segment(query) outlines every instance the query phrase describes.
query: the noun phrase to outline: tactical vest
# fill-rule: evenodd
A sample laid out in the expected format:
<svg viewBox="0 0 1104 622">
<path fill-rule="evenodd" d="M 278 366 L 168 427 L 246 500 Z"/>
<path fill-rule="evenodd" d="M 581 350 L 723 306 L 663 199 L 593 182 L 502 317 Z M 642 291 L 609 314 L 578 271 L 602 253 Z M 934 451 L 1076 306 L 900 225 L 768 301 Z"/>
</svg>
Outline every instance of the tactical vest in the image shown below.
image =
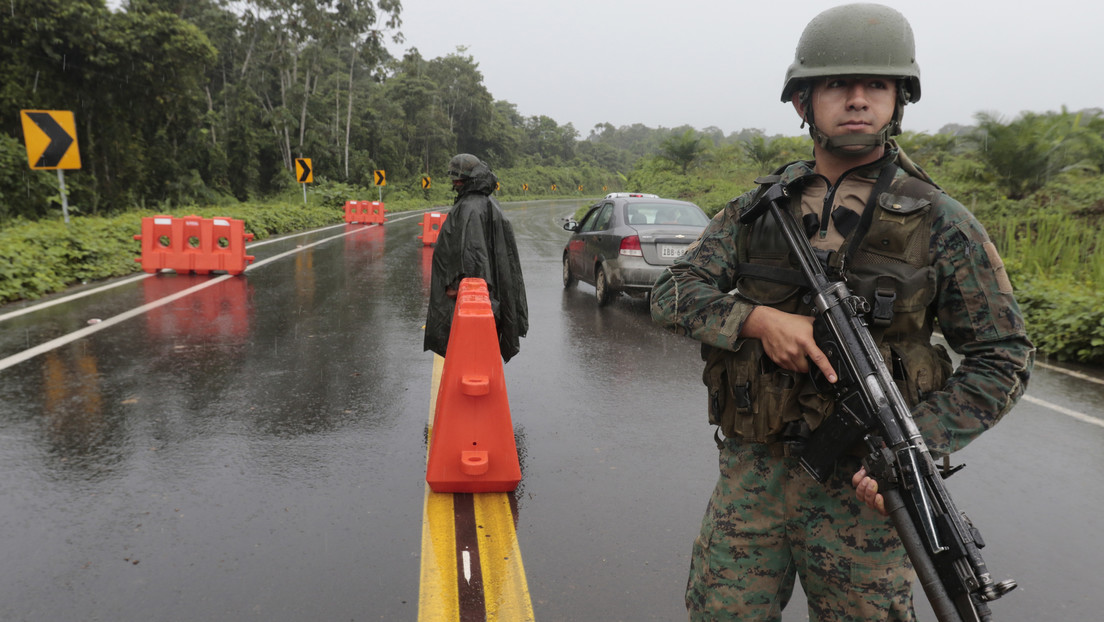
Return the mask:
<svg viewBox="0 0 1104 622">
<path fill-rule="evenodd" d="M 935 268 L 931 265 L 930 248 L 933 204 L 942 190 L 911 175 L 895 177 L 896 166 L 891 171 L 873 190 L 859 226 L 848 234 L 838 252 L 826 256 L 827 269 L 840 272 L 852 293 L 868 300 L 870 308 L 866 321 L 886 363 L 910 408 L 944 385 L 953 369 L 944 346 L 930 343 L 934 314 L 928 311 L 936 293 Z M 808 375 L 779 368 L 765 355 L 759 339 L 741 339 L 735 351 L 703 346 L 702 356 L 707 363 L 702 378 L 709 391 L 709 421 L 727 437 L 738 436 L 755 443 L 779 443 L 797 427 L 808 433 L 833 411 L 834 404 L 816 392 Z M 805 284 L 774 219 L 767 214 L 750 225 L 741 227 L 736 247 L 738 264 L 737 293 L 757 304 L 768 305 L 790 313 L 812 315 Z M 778 175 L 755 180 L 762 185 L 777 182 Z M 795 193 L 791 207 L 800 213 L 800 193 Z"/>
</svg>

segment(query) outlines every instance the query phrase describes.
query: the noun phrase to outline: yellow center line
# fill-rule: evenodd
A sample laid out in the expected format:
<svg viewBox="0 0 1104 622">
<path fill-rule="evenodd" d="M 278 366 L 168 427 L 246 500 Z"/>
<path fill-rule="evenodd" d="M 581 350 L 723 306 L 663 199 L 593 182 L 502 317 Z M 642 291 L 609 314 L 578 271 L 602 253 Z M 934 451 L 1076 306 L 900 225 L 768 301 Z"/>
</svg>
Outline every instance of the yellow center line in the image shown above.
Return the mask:
<svg viewBox="0 0 1104 622">
<path fill-rule="evenodd" d="M 423 519 L 419 600 L 419 621 L 430 622 L 454 622 L 459 620 L 458 592 L 455 553 L 455 534 L 453 500 L 452 494 L 434 493 L 427 484 L 425 488 Z M 427 450 L 428 461 L 428 443 L 431 439 L 433 419 L 436 407 L 436 400 L 444 359 L 434 354 L 430 399 Z"/>
<path fill-rule="evenodd" d="M 460 620 L 459 608 L 453 499 L 451 494 L 434 493 L 426 486 L 422 538 L 421 567 L 419 601 L 419 621 L 455 622 Z"/>
<path fill-rule="evenodd" d="M 484 591 L 484 600 L 488 621 L 530 621 L 535 620 L 509 500 L 507 493 L 478 493 L 474 495 L 476 522 L 484 529 L 479 542 Z"/>
<path fill-rule="evenodd" d="M 487 622 L 530 622 L 535 620 L 516 533 L 509 495 L 505 493 L 473 493 L 475 520 L 479 530 L 479 556 Z M 459 622 L 460 614 L 456 548 L 455 512 L 452 493 L 434 493 L 427 484 L 425 488 L 419 598 L 419 622 Z M 429 438 L 431 442 L 433 417 L 436 409 L 436 400 L 444 359 L 434 355 L 429 414 Z"/>
</svg>

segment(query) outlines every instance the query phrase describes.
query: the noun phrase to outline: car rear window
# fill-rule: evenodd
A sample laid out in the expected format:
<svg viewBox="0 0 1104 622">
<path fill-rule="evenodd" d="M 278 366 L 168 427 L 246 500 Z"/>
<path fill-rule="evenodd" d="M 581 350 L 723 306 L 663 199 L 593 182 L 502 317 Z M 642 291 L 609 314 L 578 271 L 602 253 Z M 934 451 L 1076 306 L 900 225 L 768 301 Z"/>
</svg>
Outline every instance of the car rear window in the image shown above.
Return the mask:
<svg viewBox="0 0 1104 622">
<path fill-rule="evenodd" d="M 703 226 L 708 225 L 708 219 L 702 211 L 694 206 L 688 205 L 649 203 L 634 203 L 627 206 L 627 214 L 628 224 L 633 225 L 658 224 L 656 225 L 671 224 Z"/>
</svg>

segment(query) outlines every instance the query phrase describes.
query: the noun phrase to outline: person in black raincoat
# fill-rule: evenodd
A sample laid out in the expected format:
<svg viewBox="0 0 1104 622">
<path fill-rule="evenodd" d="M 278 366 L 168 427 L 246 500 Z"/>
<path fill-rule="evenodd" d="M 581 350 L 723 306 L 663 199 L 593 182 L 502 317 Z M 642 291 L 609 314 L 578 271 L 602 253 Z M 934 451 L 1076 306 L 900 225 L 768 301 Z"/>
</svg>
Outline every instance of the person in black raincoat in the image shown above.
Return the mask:
<svg viewBox="0 0 1104 622">
<path fill-rule="evenodd" d="M 519 256 L 512 228 L 499 204 L 491 194 L 496 189 L 497 179 L 486 164 L 472 154 L 459 154 L 451 159 L 448 171 L 457 194 L 457 200 L 441 227 L 432 258 L 431 286 L 424 341 L 424 348 L 445 357 L 459 283 L 465 278 L 481 278 L 486 281 L 495 318 L 500 352 L 504 361 L 508 361 L 520 350 L 520 338 L 527 334 L 528 324 L 527 302 Z"/>
</svg>

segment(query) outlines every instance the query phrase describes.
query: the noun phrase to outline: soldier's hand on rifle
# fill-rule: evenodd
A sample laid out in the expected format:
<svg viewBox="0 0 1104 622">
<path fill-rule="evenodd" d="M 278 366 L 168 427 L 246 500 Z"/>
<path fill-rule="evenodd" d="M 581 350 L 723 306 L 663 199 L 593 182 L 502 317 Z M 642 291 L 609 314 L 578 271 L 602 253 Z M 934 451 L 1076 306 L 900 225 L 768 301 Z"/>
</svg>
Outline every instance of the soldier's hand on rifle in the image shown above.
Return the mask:
<svg viewBox="0 0 1104 622">
<path fill-rule="evenodd" d="M 866 474 L 865 468 L 861 468 L 852 478 L 852 484 L 855 488 L 857 498 L 883 515 L 887 515 L 885 508 L 883 496 L 877 492 L 878 488 L 877 482 Z"/>
<path fill-rule="evenodd" d="M 817 345 L 813 336 L 813 317 L 787 313 L 771 307 L 757 305 L 749 315 L 741 328 L 740 337 L 759 338 L 763 345 L 764 351 L 773 362 L 784 369 L 804 373 L 809 371 L 809 361 L 813 362 L 830 382 L 836 382 L 837 376 L 827 357 Z"/>
</svg>

